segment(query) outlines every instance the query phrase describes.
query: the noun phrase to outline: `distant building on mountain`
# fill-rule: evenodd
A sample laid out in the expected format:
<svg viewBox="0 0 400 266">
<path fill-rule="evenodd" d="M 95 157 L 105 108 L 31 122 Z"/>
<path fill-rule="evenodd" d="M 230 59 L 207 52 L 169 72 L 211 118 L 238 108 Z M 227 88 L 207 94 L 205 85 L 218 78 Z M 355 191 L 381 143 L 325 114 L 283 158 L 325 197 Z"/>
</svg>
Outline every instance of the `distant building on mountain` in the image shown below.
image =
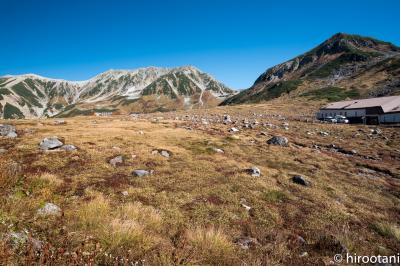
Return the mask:
<svg viewBox="0 0 400 266">
<path fill-rule="evenodd" d="M 110 112 L 95 112 L 95 114 L 94 112 L 95 116 L 110 116 L 114 113 Z"/>
<path fill-rule="evenodd" d="M 342 115 L 348 118 L 351 123 L 380 124 L 381 123 L 400 123 L 400 96 L 390 96 L 388 97 L 383 97 L 366 99 L 342 101 L 330 103 L 318 111 L 317 116 L 318 119 L 323 119 L 330 116 L 334 117 L 337 115 Z"/>
</svg>

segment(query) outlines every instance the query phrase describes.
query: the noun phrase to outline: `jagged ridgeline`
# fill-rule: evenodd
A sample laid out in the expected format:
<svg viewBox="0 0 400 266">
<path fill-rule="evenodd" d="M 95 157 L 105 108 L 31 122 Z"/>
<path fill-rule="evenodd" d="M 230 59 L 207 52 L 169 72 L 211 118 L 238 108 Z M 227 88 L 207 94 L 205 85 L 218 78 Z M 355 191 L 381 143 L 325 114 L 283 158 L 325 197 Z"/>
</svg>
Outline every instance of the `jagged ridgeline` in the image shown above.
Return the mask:
<svg viewBox="0 0 400 266">
<path fill-rule="evenodd" d="M 120 112 L 148 112 L 211 107 L 216 105 L 229 96 L 233 95 L 234 91 L 205 73 L 194 67 L 189 66 L 169 69 L 152 67 L 139 69 L 131 71 L 123 70 L 111 70 L 98 75 L 88 81 L 69 81 L 46 78 L 31 74 L 15 76 L 5 76 L 0 78 L 0 118 L 19 118 L 50 117 L 55 116 L 62 117 L 93 114 L 95 112 L 111 111 Z"/>
<path fill-rule="evenodd" d="M 296 97 L 307 100 L 325 100 L 330 101 L 361 97 L 364 98 L 391 95 L 398 95 L 400 91 L 400 48 L 390 43 L 367 37 L 338 33 L 315 48 L 295 58 L 266 70 L 255 82 L 253 86 L 225 100 L 222 104 L 234 104 L 265 101 L 280 97 Z"/>
</svg>

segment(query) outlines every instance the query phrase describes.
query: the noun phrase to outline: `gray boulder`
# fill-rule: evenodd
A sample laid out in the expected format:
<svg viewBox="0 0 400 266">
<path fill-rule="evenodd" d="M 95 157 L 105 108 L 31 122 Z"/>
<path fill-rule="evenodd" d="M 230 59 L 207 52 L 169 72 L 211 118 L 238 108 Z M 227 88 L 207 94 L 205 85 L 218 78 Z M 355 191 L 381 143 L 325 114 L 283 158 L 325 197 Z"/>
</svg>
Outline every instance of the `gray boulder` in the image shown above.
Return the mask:
<svg viewBox="0 0 400 266">
<path fill-rule="evenodd" d="M 74 151 L 78 149 L 73 145 L 69 144 L 68 144 L 67 145 L 63 145 L 60 149 L 67 151 Z"/>
<path fill-rule="evenodd" d="M 250 248 L 259 244 L 257 240 L 257 239 L 250 237 L 240 237 L 234 242 L 241 248 L 246 250 Z"/>
<path fill-rule="evenodd" d="M 278 136 L 274 136 L 268 140 L 267 143 L 272 145 L 287 146 L 288 146 L 288 139 L 286 137 Z"/>
<path fill-rule="evenodd" d="M 53 150 L 59 148 L 64 145 L 58 138 L 59 137 L 49 137 L 42 140 L 39 145 L 41 150 Z"/>
<path fill-rule="evenodd" d="M 161 150 L 160 153 L 161 156 L 168 158 L 170 157 L 170 153 L 169 152 L 165 150 Z"/>
<path fill-rule="evenodd" d="M 134 176 L 141 177 L 147 176 L 152 174 L 153 172 L 153 170 L 147 171 L 148 170 L 144 170 L 138 169 L 140 170 L 134 170 L 132 173 Z"/>
<path fill-rule="evenodd" d="M 254 166 L 248 169 L 247 170 L 248 173 L 252 175 L 251 176 L 255 177 L 259 177 L 261 174 L 261 172 L 259 168 Z"/>
<path fill-rule="evenodd" d="M 123 164 L 123 156 L 119 155 L 121 156 L 117 156 L 111 159 L 109 162 L 113 167 L 117 167 L 118 165 Z"/>
<path fill-rule="evenodd" d="M 311 183 L 302 176 L 300 175 L 296 175 L 292 177 L 292 181 L 297 184 L 305 186 L 311 186 Z"/>
<path fill-rule="evenodd" d="M 17 135 L 15 127 L 11 125 L 4 124 L 0 124 L 0 136 L 6 137 L 13 138 L 17 137 Z"/>
<path fill-rule="evenodd" d="M 40 208 L 37 212 L 38 215 L 41 216 L 61 216 L 62 213 L 61 208 L 56 205 L 52 203 L 46 203 L 44 207 Z"/>
<path fill-rule="evenodd" d="M 35 250 L 39 250 L 42 248 L 43 244 L 41 241 L 36 239 L 29 236 L 27 232 L 22 231 L 20 232 L 11 232 L 6 234 L 5 237 L 5 242 L 9 244 L 14 248 L 17 248 L 22 246 L 26 244 L 28 244 Z"/>
</svg>

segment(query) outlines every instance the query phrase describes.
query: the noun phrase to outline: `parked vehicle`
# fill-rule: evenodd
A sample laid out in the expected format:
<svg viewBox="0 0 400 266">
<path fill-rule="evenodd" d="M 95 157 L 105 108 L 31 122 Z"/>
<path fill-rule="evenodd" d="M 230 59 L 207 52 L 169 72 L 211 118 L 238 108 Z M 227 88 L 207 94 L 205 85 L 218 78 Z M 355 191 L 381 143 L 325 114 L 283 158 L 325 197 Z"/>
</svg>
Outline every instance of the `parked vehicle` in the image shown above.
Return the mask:
<svg viewBox="0 0 400 266">
<path fill-rule="evenodd" d="M 337 123 L 343 123 L 348 124 L 349 122 L 349 121 L 345 116 L 341 115 L 336 115 L 334 119 L 336 119 Z"/>
<path fill-rule="evenodd" d="M 324 118 L 324 121 L 332 123 L 337 123 L 337 121 L 334 117 L 330 116 L 328 116 Z"/>
</svg>

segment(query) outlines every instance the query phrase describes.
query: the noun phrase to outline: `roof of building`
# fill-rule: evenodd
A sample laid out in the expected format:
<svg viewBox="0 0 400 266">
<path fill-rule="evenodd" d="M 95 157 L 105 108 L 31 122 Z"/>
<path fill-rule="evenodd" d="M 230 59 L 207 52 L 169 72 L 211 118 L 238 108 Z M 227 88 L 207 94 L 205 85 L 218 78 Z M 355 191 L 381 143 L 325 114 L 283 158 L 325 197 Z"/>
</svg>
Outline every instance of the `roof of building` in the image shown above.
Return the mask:
<svg viewBox="0 0 400 266">
<path fill-rule="evenodd" d="M 384 97 L 364 99 L 354 100 L 343 101 L 330 103 L 321 109 L 361 109 L 371 107 L 381 107 L 384 113 L 396 112 L 400 112 L 400 96 L 391 96 L 387 97 Z"/>
</svg>

